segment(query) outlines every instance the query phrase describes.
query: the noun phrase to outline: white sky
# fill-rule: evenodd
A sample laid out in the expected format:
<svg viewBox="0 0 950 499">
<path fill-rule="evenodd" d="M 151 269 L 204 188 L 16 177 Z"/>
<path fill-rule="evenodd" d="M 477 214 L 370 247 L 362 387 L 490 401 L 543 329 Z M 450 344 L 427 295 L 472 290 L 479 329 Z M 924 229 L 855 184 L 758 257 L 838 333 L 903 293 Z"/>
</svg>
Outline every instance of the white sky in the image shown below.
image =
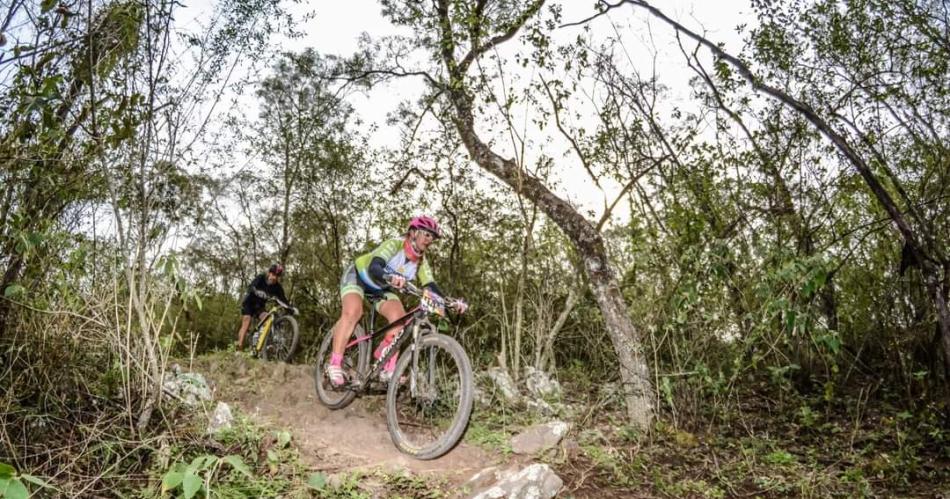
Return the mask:
<svg viewBox="0 0 950 499">
<path fill-rule="evenodd" d="M 316 16 L 301 28 L 308 34 L 304 38 L 283 43 L 282 48 L 295 49 L 313 47 L 322 53 L 345 55 L 357 50 L 359 34 L 366 32 L 375 37 L 398 33 L 380 13 L 380 7 L 375 0 L 349 0 L 345 2 L 325 0 L 309 4 Z M 670 105 L 688 106 L 688 81 L 692 74 L 685 64 L 670 27 L 647 16 L 645 11 L 626 6 L 614 10 L 607 16 L 594 21 L 595 32 L 613 34 L 612 22 L 618 25 L 624 36 L 630 36 L 634 60 L 652 64 L 651 50 L 657 50 L 657 71 L 671 90 Z M 695 0 L 671 0 L 655 3 L 669 16 L 700 32 L 704 31 L 714 40 L 725 43 L 727 49 L 737 52 L 741 49 L 742 40 L 736 29 L 739 24 L 755 22 L 748 0 L 699 1 Z M 376 144 L 396 145 L 398 139 L 397 131 L 386 128 L 383 123 L 387 112 L 394 109 L 398 101 L 421 93 L 422 81 L 414 79 L 405 79 L 357 100 L 354 104 L 364 120 L 380 124 L 380 130 L 373 139 Z M 568 172 L 561 185 L 570 187 L 570 192 L 561 187 L 557 193 L 586 208 L 601 214 L 604 195 L 590 182 L 569 182 L 574 179 L 587 178 L 578 164 L 562 170 Z M 562 0 L 563 22 L 581 21 L 595 13 L 594 2 L 587 0 Z M 557 41 L 567 43 L 576 37 L 581 27 L 556 30 L 551 36 Z M 502 47 L 512 53 L 518 49 L 514 40 Z M 604 186 L 618 193 L 620 187 L 607 182 Z M 550 156 L 559 157 L 561 152 L 547 151 Z M 650 70 L 648 66 L 642 70 L 648 74 Z M 622 210 L 617 215 L 626 218 Z"/>
<path fill-rule="evenodd" d="M 306 34 L 298 39 L 276 38 L 273 45 L 279 50 L 299 51 L 311 47 L 323 54 L 346 56 L 357 50 L 359 37 L 364 33 L 377 38 L 400 33 L 380 13 L 382 7 L 374 0 L 320 0 L 293 5 L 291 10 L 300 17 L 311 12 L 312 18 L 297 27 Z M 605 36 L 614 34 L 613 22 L 618 26 L 634 61 L 643 62 L 642 74 L 649 75 L 656 51 L 656 71 L 670 91 L 664 105 L 689 108 L 689 89 L 687 83 L 692 74 L 685 64 L 679 49 L 675 44 L 672 29 L 659 21 L 649 17 L 645 11 L 624 6 L 593 22 L 594 32 Z M 736 53 L 740 51 L 742 40 L 736 29 L 738 25 L 755 23 L 748 0 L 669 0 L 664 2 L 655 2 L 667 15 L 693 29 L 707 34 L 712 41 L 725 43 L 726 49 Z M 371 123 L 378 124 L 378 130 L 371 138 L 371 147 L 399 146 L 399 131 L 385 125 L 386 113 L 393 111 L 401 100 L 412 100 L 424 90 L 421 79 L 406 78 L 376 89 L 367 94 L 355 96 L 351 101 L 366 124 L 367 134 Z M 558 165 L 562 175 L 559 184 L 570 189 L 556 188 L 557 193 L 582 207 L 593 211 L 599 216 L 604 204 L 604 195 L 590 181 L 578 182 L 574 180 L 589 180 L 578 164 Z M 580 21 L 595 13 L 594 2 L 589 0 L 560 0 L 564 22 Z M 180 19 L 186 19 L 198 12 L 208 12 L 214 0 L 196 0 L 188 3 Z M 577 36 L 580 27 L 567 27 L 552 32 L 555 42 L 568 43 Z M 502 46 L 501 53 L 513 54 L 519 48 L 514 40 Z M 620 186 L 604 182 L 609 200 Z M 544 151 L 549 156 L 560 158 L 562 151 Z M 618 216 L 627 218 L 622 209 Z"/>
</svg>

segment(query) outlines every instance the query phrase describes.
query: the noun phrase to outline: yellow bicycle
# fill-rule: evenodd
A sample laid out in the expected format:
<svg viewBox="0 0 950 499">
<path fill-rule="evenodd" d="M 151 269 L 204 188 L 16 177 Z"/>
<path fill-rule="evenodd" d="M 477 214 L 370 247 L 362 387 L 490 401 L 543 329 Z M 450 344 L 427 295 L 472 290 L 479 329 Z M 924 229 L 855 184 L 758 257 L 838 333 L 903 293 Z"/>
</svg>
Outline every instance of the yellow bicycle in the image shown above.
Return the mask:
<svg viewBox="0 0 950 499">
<path fill-rule="evenodd" d="M 278 299 L 271 296 L 265 316 L 260 320 L 251 337 L 252 354 L 264 360 L 277 360 L 288 362 L 294 354 L 297 347 L 299 335 L 298 323 L 293 316 L 294 308 Z"/>
</svg>

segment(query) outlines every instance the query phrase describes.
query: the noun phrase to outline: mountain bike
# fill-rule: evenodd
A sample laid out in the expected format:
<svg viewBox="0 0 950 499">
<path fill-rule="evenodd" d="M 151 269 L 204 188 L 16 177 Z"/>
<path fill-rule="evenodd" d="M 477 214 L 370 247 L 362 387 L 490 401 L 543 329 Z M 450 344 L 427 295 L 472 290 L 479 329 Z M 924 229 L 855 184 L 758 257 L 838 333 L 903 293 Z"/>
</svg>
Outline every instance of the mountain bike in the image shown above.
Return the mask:
<svg viewBox="0 0 950 499">
<path fill-rule="evenodd" d="M 461 345 L 454 339 L 437 331 L 437 327 L 429 320 L 430 315 L 445 316 L 447 300 L 428 289 L 422 290 L 407 282 L 402 291 L 420 298 L 419 304 L 398 320 L 367 334 L 363 324 L 357 325 L 346 347 L 342 366 L 345 373 L 346 382 L 338 388 L 331 383 L 325 369 L 332 353 L 333 331 L 327 332 L 319 350 L 314 376 L 316 391 L 319 400 L 330 409 L 343 409 L 357 397 L 372 392 L 380 373 L 392 355 L 399 355 L 391 380 L 386 387 L 387 427 L 395 445 L 401 452 L 423 460 L 433 459 L 444 455 L 458 443 L 467 427 L 473 404 L 473 376 L 470 360 Z M 402 328 L 379 359 L 370 364 L 370 354 L 375 338 L 377 344 L 392 328 Z M 369 326 L 375 325 L 375 302 L 382 298 L 368 295 L 370 302 Z"/>
<path fill-rule="evenodd" d="M 251 344 L 252 354 L 264 360 L 277 360 L 288 362 L 295 352 L 298 342 L 299 333 L 297 321 L 293 316 L 294 308 L 275 297 L 270 297 L 268 308 L 263 319 L 261 319 L 251 336 Z"/>
</svg>

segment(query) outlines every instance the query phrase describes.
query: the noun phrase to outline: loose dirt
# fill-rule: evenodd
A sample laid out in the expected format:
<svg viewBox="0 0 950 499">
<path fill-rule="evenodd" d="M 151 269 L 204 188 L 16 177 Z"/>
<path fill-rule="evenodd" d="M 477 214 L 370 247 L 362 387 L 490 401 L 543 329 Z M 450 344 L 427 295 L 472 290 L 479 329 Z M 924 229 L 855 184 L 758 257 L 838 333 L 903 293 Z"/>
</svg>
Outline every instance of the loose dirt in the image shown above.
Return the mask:
<svg viewBox="0 0 950 499">
<path fill-rule="evenodd" d="M 332 411 L 321 404 L 315 394 L 311 366 L 258 361 L 237 354 L 196 359 L 190 369 L 204 374 L 213 387 L 215 400 L 226 402 L 253 418 L 291 431 L 302 460 L 315 471 L 323 471 L 329 474 L 361 470 L 408 471 L 414 474 L 445 479 L 451 485 L 461 484 L 482 469 L 500 463 L 503 459 L 480 448 L 461 443 L 443 457 L 428 461 L 417 460 L 400 453 L 393 444 L 385 423 L 384 394 L 361 397 L 345 409 Z"/>
</svg>

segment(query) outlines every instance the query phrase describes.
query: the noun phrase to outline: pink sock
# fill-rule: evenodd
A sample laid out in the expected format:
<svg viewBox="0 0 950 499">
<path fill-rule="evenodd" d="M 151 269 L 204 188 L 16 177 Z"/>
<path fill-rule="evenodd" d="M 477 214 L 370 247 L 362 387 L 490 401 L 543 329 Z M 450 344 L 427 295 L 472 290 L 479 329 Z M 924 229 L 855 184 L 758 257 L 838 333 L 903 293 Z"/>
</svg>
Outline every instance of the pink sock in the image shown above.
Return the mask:
<svg viewBox="0 0 950 499">
<path fill-rule="evenodd" d="M 342 364 L 343 354 L 331 353 L 330 365 L 340 367 Z"/>
</svg>

